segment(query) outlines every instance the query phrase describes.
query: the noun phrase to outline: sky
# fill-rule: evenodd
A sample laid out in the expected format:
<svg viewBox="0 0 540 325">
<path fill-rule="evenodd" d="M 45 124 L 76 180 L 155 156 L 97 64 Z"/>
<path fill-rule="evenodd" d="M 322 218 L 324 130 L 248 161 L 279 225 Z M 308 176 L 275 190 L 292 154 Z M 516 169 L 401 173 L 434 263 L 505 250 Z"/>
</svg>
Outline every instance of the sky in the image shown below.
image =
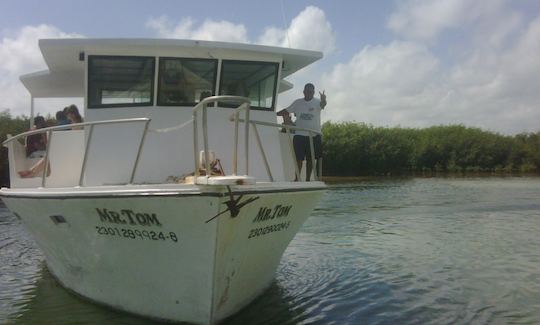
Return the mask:
<svg viewBox="0 0 540 325">
<path fill-rule="evenodd" d="M 314 83 L 317 89 L 327 94 L 328 105 L 322 116 L 323 121 L 351 121 L 386 127 L 426 127 L 434 125 L 460 124 L 506 134 L 540 131 L 540 0 L 485 0 L 319 1 L 288 0 L 174 1 L 121 1 L 0 0 L 0 111 L 9 110 L 12 115 L 29 114 L 30 96 L 18 79 L 20 75 L 47 68 L 38 47 L 38 39 L 74 37 L 101 38 L 174 38 L 224 41 L 259 44 L 323 51 L 324 58 L 288 78 L 296 87 L 280 95 L 277 108 L 286 107 L 293 99 L 302 97 L 302 86 L 308 82 Z M 64 100 L 37 100 L 36 111 L 43 115 L 54 112 L 66 105 Z M 81 99 L 69 99 L 80 105 Z"/>
</svg>

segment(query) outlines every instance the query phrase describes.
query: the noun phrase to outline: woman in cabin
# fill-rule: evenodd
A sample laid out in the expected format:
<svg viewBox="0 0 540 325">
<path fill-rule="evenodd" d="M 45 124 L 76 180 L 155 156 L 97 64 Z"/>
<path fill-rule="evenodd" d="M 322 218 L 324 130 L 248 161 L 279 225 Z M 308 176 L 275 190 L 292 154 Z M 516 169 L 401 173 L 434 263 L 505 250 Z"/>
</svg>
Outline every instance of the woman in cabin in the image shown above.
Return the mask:
<svg viewBox="0 0 540 325">
<path fill-rule="evenodd" d="M 58 126 L 65 125 L 69 124 L 69 120 L 68 120 L 66 115 L 64 111 L 65 110 L 61 110 L 56 112 L 56 125 Z"/>
<path fill-rule="evenodd" d="M 80 114 L 76 105 L 72 104 L 73 105 L 68 106 L 66 112 L 67 117 L 70 123 L 71 124 L 80 123 L 84 122 Z M 73 127 L 72 130 L 80 130 L 84 128 L 79 126 L 80 127 Z"/>
</svg>

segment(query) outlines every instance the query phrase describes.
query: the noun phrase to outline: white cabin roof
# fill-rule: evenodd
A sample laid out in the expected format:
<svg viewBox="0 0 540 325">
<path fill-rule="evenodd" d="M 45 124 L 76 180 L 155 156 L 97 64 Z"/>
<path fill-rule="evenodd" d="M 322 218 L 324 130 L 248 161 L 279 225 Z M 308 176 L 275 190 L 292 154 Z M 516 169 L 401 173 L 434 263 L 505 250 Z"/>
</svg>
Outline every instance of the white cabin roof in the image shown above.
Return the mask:
<svg viewBox="0 0 540 325">
<path fill-rule="evenodd" d="M 219 58 L 224 57 L 229 58 L 238 56 L 252 59 L 274 57 L 284 62 L 279 87 L 279 93 L 292 88 L 292 84 L 282 79 L 322 58 L 322 52 L 259 45 L 221 42 L 171 39 L 95 39 L 79 38 L 77 39 L 43 39 L 38 42 L 48 69 L 21 76 L 20 79 L 29 92 L 36 98 L 69 97 L 84 97 L 84 86 L 85 62 L 79 59 L 80 53 L 103 55 L 144 55 L 167 56 L 177 52 L 179 57 L 199 57 L 203 56 Z"/>
</svg>

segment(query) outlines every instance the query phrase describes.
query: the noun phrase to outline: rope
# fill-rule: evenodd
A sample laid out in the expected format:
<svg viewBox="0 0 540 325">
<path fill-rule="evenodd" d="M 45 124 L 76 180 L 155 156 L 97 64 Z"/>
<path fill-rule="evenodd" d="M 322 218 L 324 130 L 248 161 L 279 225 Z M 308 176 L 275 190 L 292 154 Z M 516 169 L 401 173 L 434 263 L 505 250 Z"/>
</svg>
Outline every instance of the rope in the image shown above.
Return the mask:
<svg viewBox="0 0 540 325">
<path fill-rule="evenodd" d="M 183 123 L 172 127 L 159 129 L 149 129 L 148 132 L 164 133 L 176 130 L 181 129 L 186 126 L 192 123 L 193 122 L 193 118 Z"/>
</svg>

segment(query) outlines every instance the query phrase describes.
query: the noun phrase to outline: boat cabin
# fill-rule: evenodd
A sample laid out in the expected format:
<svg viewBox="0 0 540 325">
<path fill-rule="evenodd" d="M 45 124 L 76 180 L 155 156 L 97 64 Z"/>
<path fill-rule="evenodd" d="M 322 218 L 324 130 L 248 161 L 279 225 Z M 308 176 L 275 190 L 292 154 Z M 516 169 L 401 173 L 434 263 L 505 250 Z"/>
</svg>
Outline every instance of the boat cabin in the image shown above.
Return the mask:
<svg viewBox="0 0 540 325">
<path fill-rule="evenodd" d="M 246 154 L 249 161 L 249 175 L 260 181 L 286 181 L 294 179 L 294 163 L 287 140 L 275 125 L 278 94 L 293 87 L 285 78 L 322 57 L 320 52 L 271 47 L 257 45 L 187 40 L 158 39 L 45 39 L 38 42 L 48 69 L 22 76 L 21 80 L 32 96 L 32 107 L 35 98 L 84 98 L 84 107 L 79 107 L 85 123 L 111 120 L 145 118 L 150 120 L 134 120 L 130 122 L 97 124 L 78 130 L 55 130 L 49 133 L 49 172 L 45 183 L 40 178 L 22 179 L 16 173 L 36 162 L 25 157 L 23 145 L 17 141 L 9 142 L 11 187 L 55 187 L 115 185 L 128 183 L 147 184 L 160 184 L 194 172 L 194 123 L 199 123 L 195 133 L 200 133 L 199 146 L 202 150 L 203 132 L 201 114 L 194 120 L 193 108 L 207 98 L 214 96 L 240 96 L 248 99 L 250 107 L 249 119 L 269 124 L 256 126 L 256 132 L 248 132 L 249 146 L 238 145 L 238 157 Z M 220 162 L 227 176 L 233 171 L 235 128 L 231 116 L 240 103 L 226 99 L 207 103 L 207 147 Z M 239 160 L 238 174 L 248 174 L 247 167 Z M 245 128 L 239 127 L 239 143 L 244 144 Z M 258 136 L 264 155 L 258 145 Z"/>
</svg>

